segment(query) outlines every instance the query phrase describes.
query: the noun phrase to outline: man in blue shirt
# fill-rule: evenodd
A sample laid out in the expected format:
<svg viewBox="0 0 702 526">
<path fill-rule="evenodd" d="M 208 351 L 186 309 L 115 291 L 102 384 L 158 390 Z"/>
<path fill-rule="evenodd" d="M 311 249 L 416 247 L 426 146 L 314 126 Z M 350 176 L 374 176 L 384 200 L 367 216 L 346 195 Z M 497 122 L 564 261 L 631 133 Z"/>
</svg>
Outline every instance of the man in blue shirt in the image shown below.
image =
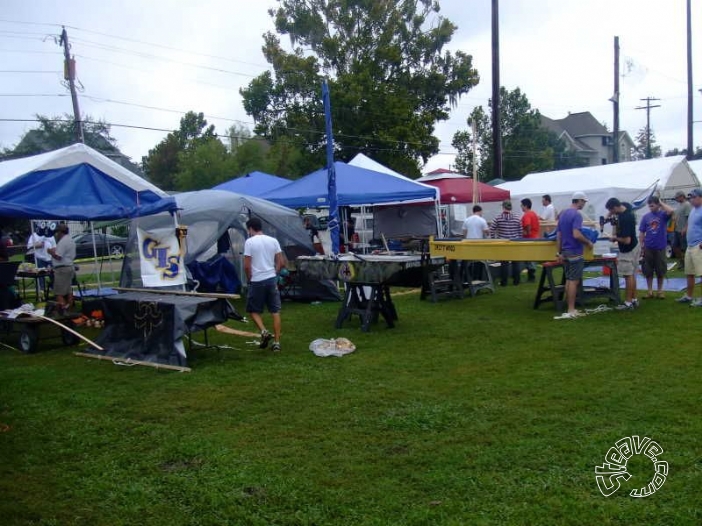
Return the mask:
<svg viewBox="0 0 702 526">
<path fill-rule="evenodd" d="M 575 308 L 575 304 L 579 282 L 582 278 L 584 266 L 584 247 L 592 247 L 593 243 L 582 233 L 583 218 L 581 211 L 587 201 L 587 196 L 582 192 L 574 192 L 571 207 L 561 212 L 558 219 L 557 234 L 558 260 L 565 264 L 565 274 L 566 280 L 565 291 L 568 307 L 568 311 L 554 319 L 570 319 L 575 318 L 579 315 Z"/>
<path fill-rule="evenodd" d="M 702 307 L 702 297 L 693 300 L 694 288 L 696 278 L 702 277 L 702 189 L 698 188 L 691 191 L 688 195 L 692 208 L 688 217 L 687 234 L 687 249 L 685 253 L 685 268 L 687 280 L 687 285 L 686 294 L 677 300 L 678 302 L 687 303 L 694 307 Z"/>
</svg>

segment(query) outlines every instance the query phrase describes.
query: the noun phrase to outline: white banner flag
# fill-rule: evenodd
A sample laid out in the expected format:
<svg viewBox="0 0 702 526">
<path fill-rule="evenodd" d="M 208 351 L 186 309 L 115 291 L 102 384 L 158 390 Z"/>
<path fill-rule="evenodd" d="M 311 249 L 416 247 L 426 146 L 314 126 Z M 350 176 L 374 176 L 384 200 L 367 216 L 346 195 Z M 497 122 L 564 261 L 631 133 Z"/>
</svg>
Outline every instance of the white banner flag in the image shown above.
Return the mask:
<svg viewBox="0 0 702 526">
<path fill-rule="evenodd" d="M 161 287 L 175 285 L 181 285 L 186 283 L 186 276 L 185 267 L 181 259 L 178 240 L 173 229 L 165 229 L 148 232 L 139 228 L 137 229 L 140 257 L 141 275 L 143 286 L 150 287 Z"/>
</svg>

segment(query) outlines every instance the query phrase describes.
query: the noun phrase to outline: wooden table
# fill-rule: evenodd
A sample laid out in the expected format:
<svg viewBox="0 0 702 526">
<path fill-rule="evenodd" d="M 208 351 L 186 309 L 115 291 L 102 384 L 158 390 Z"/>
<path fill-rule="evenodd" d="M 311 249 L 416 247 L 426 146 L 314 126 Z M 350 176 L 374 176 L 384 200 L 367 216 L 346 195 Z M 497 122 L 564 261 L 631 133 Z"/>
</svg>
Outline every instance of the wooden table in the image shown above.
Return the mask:
<svg viewBox="0 0 702 526">
<path fill-rule="evenodd" d="M 328 256 L 300 256 L 295 261 L 298 272 L 311 279 L 327 279 L 340 280 L 346 284 L 346 292 L 335 323 L 335 328 L 341 328 L 344 321 L 356 314 L 361 318 L 361 330 L 368 333 L 371 324 L 377 321 L 381 315 L 390 329 L 398 319 L 397 311 L 391 297 L 390 285 L 414 287 L 422 286 L 429 272 L 444 264 L 446 259 L 442 257 L 431 257 L 427 254 L 368 255 L 362 256 L 351 254 L 344 254 L 335 259 Z"/>
</svg>

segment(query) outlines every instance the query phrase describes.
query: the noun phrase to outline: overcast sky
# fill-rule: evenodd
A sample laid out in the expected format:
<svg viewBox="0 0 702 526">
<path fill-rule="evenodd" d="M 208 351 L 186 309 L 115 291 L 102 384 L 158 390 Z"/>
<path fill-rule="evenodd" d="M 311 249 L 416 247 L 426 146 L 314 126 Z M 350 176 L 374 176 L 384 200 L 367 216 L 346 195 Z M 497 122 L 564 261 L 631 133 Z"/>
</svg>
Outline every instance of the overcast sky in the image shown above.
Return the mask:
<svg viewBox="0 0 702 526">
<path fill-rule="evenodd" d="M 176 129 L 183 113 L 190 110 L 203 112 L 221 134 L 234 122 L 253 128 L 253 121 L 244 112 L 238 90 L 268 67 L 261 52 L 262 35 L 274 27 L 266 10 L 277 3 L 269 0 L 181 0 L 71 0 L 61 3 L 45 0 L 1 0 L 0 21 L 0 119 L 32 119 L 36 113 L 51 116 L 72 113 L 71 99 L 62 82 L 62 52 L 53 38 L 65 24 L 77 63 L 81 113 L 115 124 L 170 130 Z M 686 0 L 501 0 L 500 5 L 501 84 L 510 90 L 519 87 L 538 111 L 556 120 L 572 112 L 589 111 L 612 129 L 613 39 L 618 34 L 621 48 L 620 127 L 634 137 L 646 123 L 646 111 L 634 109 L 644 104 L 642 97 L 656 97 L 661 107 L 651 110 L 651 127 L 663 151 L 687 145 Z M 481 79 L 480 84 L 460 100 L 449 121 L 437 125 L 441 153 L 429 161 L 424 171 L 449 166 L 453 159 L 451 141 L 454 132 L 466 128 L 466 117 L 477 104 L 486 107 L 491 93 L 490 0 L 441 0 L 441 14 L 459 26 L 449 47 L 471 54 Z M 121 150 L 137 162 L 168 133 L 113 126 L 112 132 Z M 0 121 L 0 146 L 11 147 L 36 123 L 7 121 Z M 693 65 L 702 63 L 702 37 L 695 29 L 702 27 L 702 5 L 693 0 Z M 696 68 L 694 86 L 694 120 L 702 121 L 702 68 Z M 702 122 L 694 124 L 695 146 L 702 146 Z"/>
</svg>

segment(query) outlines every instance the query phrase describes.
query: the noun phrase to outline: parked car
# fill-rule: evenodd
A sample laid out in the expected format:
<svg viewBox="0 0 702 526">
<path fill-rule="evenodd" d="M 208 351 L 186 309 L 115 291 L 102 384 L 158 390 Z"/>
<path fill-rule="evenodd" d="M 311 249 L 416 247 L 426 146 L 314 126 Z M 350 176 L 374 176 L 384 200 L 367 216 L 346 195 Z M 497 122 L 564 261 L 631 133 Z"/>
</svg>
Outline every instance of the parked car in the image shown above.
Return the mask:
<svg viewBox="0 0 702 526">
<path fill-rule="evenodd" d="M 125 252 L 125 248 L 127 244 L 127 238 L 106 234 L 95 233 L 95 249 L 98 256 L 107 256 L 122 257 Z M 93 239 L 93 234 L 89 233 L 83 233 L 73 237 L 76 247 L 76 259 L 91 258 L 94 256 Z"/>
</svg>

